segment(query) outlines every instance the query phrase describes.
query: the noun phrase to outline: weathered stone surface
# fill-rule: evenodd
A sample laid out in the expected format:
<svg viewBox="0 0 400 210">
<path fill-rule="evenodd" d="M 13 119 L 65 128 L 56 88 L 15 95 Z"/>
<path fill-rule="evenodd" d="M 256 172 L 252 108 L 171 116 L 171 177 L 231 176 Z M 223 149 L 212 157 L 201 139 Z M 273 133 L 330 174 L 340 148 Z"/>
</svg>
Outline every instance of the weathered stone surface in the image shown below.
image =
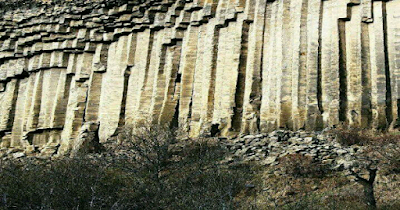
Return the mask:
<svg viewBox="0 0 400 210">
<path fill-rule="evenodd" d="M 77 139 L 74 144 L 71 153 L 73 156 L 85 154 L 98 151 L 101 147 L 99 140 L 98 131 L 99 133 L 99 124 L 97 123 L 91 122 L 87 122 L 82 126 Z"/>
<path fill-rule="evenodd" d="M 30 152 L 67 152 L 75 146 L 87 124 L 98 124 L 98 136 L 101 143 L 116 135 L 121 126 L 147 120 L 159 123 L 170 123 L 181 128 L 193 137 L 202 134 L 230 137 L 240 133 L 253 134 L 281 129 L 298 130 L 320 130 L 343 122 L 352 127 L 394 128 L 399 124 L 398 105 L 400 98 L 400 0 L 383 1 L 361 0 L 263 0 L 229 1 L 223 0 L 201 1 L 147 0 L 137 1 L 105 0 L 87 1 L 66 1 L 60 5 L 39 4 L 35 7 L 0 10 L 0 142 L 2 148 L 29 148 Z M 314 138 L 296 137 L 277 131 L 269 145 L 258 144 L 245 150 L 251 154 L 264 147 L 275 148 L 282 140 L 297 142 L 296 138 L 301 138 L 301 144 L 314 144 Z M 302 152 L 300 147 L 292 150 Z M 263 140 L 264 136 L 253 138 Z"/>
</svg>

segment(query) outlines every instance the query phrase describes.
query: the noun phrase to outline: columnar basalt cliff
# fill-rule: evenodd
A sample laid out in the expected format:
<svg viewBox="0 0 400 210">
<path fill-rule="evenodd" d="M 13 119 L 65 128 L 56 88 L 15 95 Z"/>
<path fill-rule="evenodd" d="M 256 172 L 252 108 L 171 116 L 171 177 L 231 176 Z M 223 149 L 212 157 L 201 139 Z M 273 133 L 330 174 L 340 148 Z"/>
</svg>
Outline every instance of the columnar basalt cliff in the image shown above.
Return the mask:
<svg viewBox="0 0 400 210">
<path fill-rule="evenodd" d="M 364 0 L 148 0 L 130 1 L 113 6 L 101 1 L 73 1 L 27 9 L 12 9 L 4 12 L 0 17 L 0 140 L 2 148 L 19 147 L 40 147 L 61 144 L 61 151 L 67 151 L 72 148 L 85 127 L 98 127 L 98 135 L 101 143 L 116 134 L 122 126 L 149 119 L 158 123 L 168 123 L 181 127 L 193 136 L 206 132 L 221 135 L 270 131 L 279 128 L 316 130 L 336 125 L 342 122 L 354 127 L 388 128 L 397 126 L 400 97 L 400 0 L 382 1 Z"/>
</svg>

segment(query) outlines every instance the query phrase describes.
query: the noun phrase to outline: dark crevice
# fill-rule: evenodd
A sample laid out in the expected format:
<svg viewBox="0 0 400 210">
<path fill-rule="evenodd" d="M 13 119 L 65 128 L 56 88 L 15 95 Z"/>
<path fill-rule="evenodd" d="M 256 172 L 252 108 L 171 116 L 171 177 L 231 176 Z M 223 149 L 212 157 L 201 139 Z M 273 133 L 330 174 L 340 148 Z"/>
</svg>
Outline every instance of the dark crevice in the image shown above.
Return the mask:
<svg viewBox="0 0 400 210">
<path fill-rule="evenodd" d="M 160 119 L 160 123 L 169 123 L 170 128 L 176 129 L 179 125 L 179 99 L 180 95 L 181 79 L 182 75 L 178 72 L 179 70 L 181 54 L 182 46 L 182 42 L 178 40 L 173 48 L 172 61 L 171 60 L 172 66 L 171 71 L 170 78 L 167 78 L 168 83 L 167 92 L 167 96 L 164 100 L 164 104 L 161 109 Z M 170 115 L 173 114 L 173 116 Z"/>
<path fill-rule="evenodd" d="M 395 123 L 393 126 L 393 128 L 400 128 L 400 118 L 398 115 Z M 397 99 L 396 104 L 397 102 L 397 112 L 399 116 L 400 110 L 400 99 Z"/>
<path fill-rule="evenodd" d="M 393 120 L 392 99 L 391 79 L 390 74 L 389 58 L 388 51 L 388 46 L 387 23 L 386 6 L 386 2 L 382 0 L 382 10 L 383 24 L 384 44 L 385 67 L 386 85 L 386 110 L 385 108 L 387 123 L 389 125 L 391 124 Z"/>
<path fill-rule="evenodd" d="M 211 75 L 210 79 L 211 78 L 209 89 L 208 100 L 208 108 L 207 117 L 210 121 L 212 119 L 214 106 L 215 88 L 216 87 L 215 83 L 216 73 L 216 69 L 218 54 L 218 47 L 219 43 L 218 36 L 219 38 L 220 27 L 216 26 L 215 31 L 214 29 L 213 44 L 213 50 L 212 48 L 213 55 L 212 60 Z"/>
<path fill-rule="evenodd" d="M 346 28 L 346 21 L 343 19 L 339 19 L 338 23 L 339 41 L 339 91 L 340 89 L 339 96 L 339 121 L 345 122 L 347 119 L 346 120 L 347 106 L 347 71 L 346 73 L 347 68 L 346 61 L 347 63 L 346 55 L 347 57 L 346 50 L 346 31 L 345 26 Z"/>
<path fill-rule="evenodd" d="M 160 92 L 159 93 L 160 88 L 161 90 L 165 88 L 165 84 L 167 84 L 167 79 L 164 74 L 164 69 L 166 61 L 167 46 L 162 44 L 161 48 L 161 52 L 159 64 L 157 73 L 157 77 L 158 81 L 155 87 L 155 91 L 153 97 L 155 102 L 153 106 L 152 117 L 153 122 L 155 123 L 159 123 L 160 113 L 161 115 L 160 111 L 162 108 L 163 101 L 165 100 L 164 95 L 164 91 Z"/>
<path fill-rule="evenodd" d="M 192 98 L 190 99 L 189 108 L 188 116 L 189 122 L 191 119 L 193 110 L 192 109 L 193 103 L 193 99 Z"/>
<path fill-rule="evenodd" d="M 5 133 L 8 131 L 0 131 L 0 146 L 2 144 L 3 138 L 5 135 Z"/>
<path fill-rule="evenodd" d="M 319 42 L 318 49 L 318 60 L 317 79 L 317 97 L 318 109 L 321 115 L 324 111 L 322 104 L 322 33 L 323 15 L 324 9 L 323 4 L 324 6 L 324 1 L 321 1 L 320 6 L 319 26 L 318 35 L 318 44 Z"/>
<path fill-rule="evenodd" d="M 74 75 L 72 74 L 66 74 L 65 82 L 64 87 L 64 94 L 58 103 L 56 104 L 55 113 L 57 116 L 55 121 L 54 122 L 56 126 L 60 126 L 64 125 L 66 117 L 66 112 L 68 104 L 72 79 Z"/>
<path fill-rule="evenodd" d="M 170 128 L 173 129 L 177 129 L 179 126 L 179 110 L 180 100 L 177 100 L 177 105 L 176 103 L 174 114 L 172 119 L 170 123 Z"/>
<path fill-rule="evenodd" d="M 181 73 L 177 73 L 176 80 L 175 81 L 176 83 L 180 83 L 181 81 L 181 77 L 182 77 Z"/>
<path fill-rule="evenodd" d="M 14 92 L 13 95 L 11 108 L 9 118 L 7 124 L 7 128 L 11 129 L 13 126 L 15 115 L 16 109 L 16 105 L 18 97 L 19 92 L 20 80 L 17 80 L 15 86 Z"/>
<path fill-rule="evenodd" d="M 220 133 L 219 124 L 212 124 L 210 132 L 211 136 L 211 137 L 215 137 L 219 135 Z"/>
<path fill-rule="evenodd" d="M 130 67 L 126 67 L 124 74 L 123 94 L 121 104 L 119 119 L 118 127 L 123 127 L 125 124 L 125 118 L 127 95 L 129 83 L 129 80 L 131 73 Z"/>
<path fill-rule="evenodd" d="M 235 98 L 235 106 L 233 109 L 234 115 L 233 113 L 232 122 L 232 130 L 235 131 L 239 132 L 241 128 L 242 119 L 243 113 L 243 109 L 244 95 L 246 83 L 246 68 L 247 64 L 248 44 L 248 39 L 249 23 L 245 21 L 244 21 L 242 29 L 241 52 L 240 51 L 239 65 L 239 69 L 236 87 Z"/>
<path fill-rule="evenodd" d="M 362 52 L 361 50 L 362 68 L 361 80 L 362 82 L 362 101 L 361 118 L 362 116 L 361 125 L 364 129 L 371 126 L 372 119 L 371 88 L 371 74 L 370 51 L 370 44 L 369 31 L 369 27 L 367 23 L 361 23 L 362 34 L 361 38 Z"/>
<path fill-rule="evenodd" d="M 153 46 L 154 36 L 154 32 L 152 31 L 150 31 L 149 44 L 148 48 L 149 50 L 147 52 L 147 57 L 145 71 L 145 76 L 143 84 L 147 84 L 149 68 L 150 66 L 151 55 Z"/>
<path fill-rule="evenodd" d="M 89 89 L 91 88 L 87 87 L 85 95 L 85 105 L 84 107 L 82 117 L 83 115 L 82 120 L 82 125 L 84 125 L 87 112 L 87 108 L 89 93 Z"/>
</svg>

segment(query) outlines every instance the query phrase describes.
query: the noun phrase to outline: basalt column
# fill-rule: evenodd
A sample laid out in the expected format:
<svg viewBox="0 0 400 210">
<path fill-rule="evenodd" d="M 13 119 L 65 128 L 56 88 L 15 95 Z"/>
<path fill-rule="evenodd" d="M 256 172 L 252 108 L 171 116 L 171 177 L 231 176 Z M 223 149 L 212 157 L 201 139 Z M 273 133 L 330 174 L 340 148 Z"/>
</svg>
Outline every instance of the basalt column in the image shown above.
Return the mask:
<svg viewBox="0 0 400 210">
<path fill-rule="evenodd" d="M 83 1 L 79 0 L 53 4 L 40 4 L 34 8 L 0 9 L 0 144 L 2 151 L 17 148 L 31 154 L 66 153 L 81 142 L 82 130 L 92 125 L 101 143 L 114 139 L 123 128 L 143 122 L 161 123 L 176 127 L 191 137 L 202 135 L 231 137 L 243 133 L 267 132 L 278 129 L 292 129 L 320 130 L 342 124 L 349 127 L 360 128 L 397 129 L 400 124 L 400 0 L 379 1 L 365 0 L 265 0 L 113 1 Z"/>
</svg>

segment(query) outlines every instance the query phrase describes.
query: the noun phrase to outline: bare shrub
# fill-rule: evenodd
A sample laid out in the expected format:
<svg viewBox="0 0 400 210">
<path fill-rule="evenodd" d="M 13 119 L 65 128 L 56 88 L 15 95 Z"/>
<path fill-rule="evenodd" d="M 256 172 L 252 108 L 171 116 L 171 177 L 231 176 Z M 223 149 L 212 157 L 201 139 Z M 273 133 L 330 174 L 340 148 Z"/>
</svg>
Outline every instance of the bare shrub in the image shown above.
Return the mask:
<svg viewBox="0 0 400 210">
<path fill-rule="evenodd" d="M 355 155 L 354 156 L 355 159 L 353 165 L 348 169 L 348 173 L 352 179 L 363 186 L 364 192 L 365 202 L 370 209 L 375 209 L 377 208 L 374 185 L 378 172 L 382 174 L 398 173 L 400 165 L 400 135 L 387 132 L 381 132 L 374 130 L 346 129 L 339 128 L 333 131 L 337 138 L 337 141 L 343 145 L 347 146 L 356 145 L 363 146 L 362 150 Z"/>
<path fill-rule="evenodd" d="M 167 125 L 163 125 L 153 124 L 149 122 L 145 122 L 135 126 L 125 126 L 125 127 L 120 134 L 119 139 L 119 143 L 118 148 L 124 150 L 125 153 L 128 152 L 135 163 L 145 168 L 152 173 L 155 181 L 159 181 L 162 172 L 168 164 L 170 158 L 170 154 L 169 149 L 172 144 L 176 142 L 176 138 L 174 130 L 171 130 Z"/>
<path fill-rule="evenodd" d="M 370 144 L 374 135 L 374 132 L 369 130 L 359 129 L 353 128 L 349 129 L 344 127 L 339 127 L 332 131 L 332 132 L 336 137 L 336 141 L 340 143 L 341 145 L 346 146 L 357 145 L 361 146 L 368 145 Z"/>
<path fill-rule="evenodd" d="M 321 161 L 315 160 L 309 156 L 305 156 L 301 154 L 290 154 L 280 158 L 280 164 L 278 165 L 285 173 L 290 175 L 294 177 L 322 177 L 326 176 L 329 171 L 329 165 L 324 164 L 323 165 Z"/>
<path fill-rule="evenodd" d="M 381 168 L 382 169 L 389 173 L 400 173 L 400 135 L 397 134 L 386 133 L 378 135 L 372 140 L 369 152 L 370 154 L 375 156 L 376 159 L 379 159 Z"/>
<path fill-rule="evenodd" d="M 220 161 L 226 156 L 226 150 L 219 143 L 211 139 L 190 140 L 178 142 L 174 136 L 174 131 L 166 127 L 154 125 L 141 125 L 126 130 L 120 137 L 120 142 L 113 145 L 108 145 L 109 150 L 102 153 L 48 161 L 20 159 L 24 161 L 13 160 L 2 164 L 0 168 L 0 209 L 236 209 L 243 201 L 237 198 L 238 193 L 246 189 L 246 184 L 252 177 L 255 172 L 249 164 L 239 164 L 232 166 L 221 165 Z M 134 129 L 139 132 L 132 133 Z"/>
</svg>

